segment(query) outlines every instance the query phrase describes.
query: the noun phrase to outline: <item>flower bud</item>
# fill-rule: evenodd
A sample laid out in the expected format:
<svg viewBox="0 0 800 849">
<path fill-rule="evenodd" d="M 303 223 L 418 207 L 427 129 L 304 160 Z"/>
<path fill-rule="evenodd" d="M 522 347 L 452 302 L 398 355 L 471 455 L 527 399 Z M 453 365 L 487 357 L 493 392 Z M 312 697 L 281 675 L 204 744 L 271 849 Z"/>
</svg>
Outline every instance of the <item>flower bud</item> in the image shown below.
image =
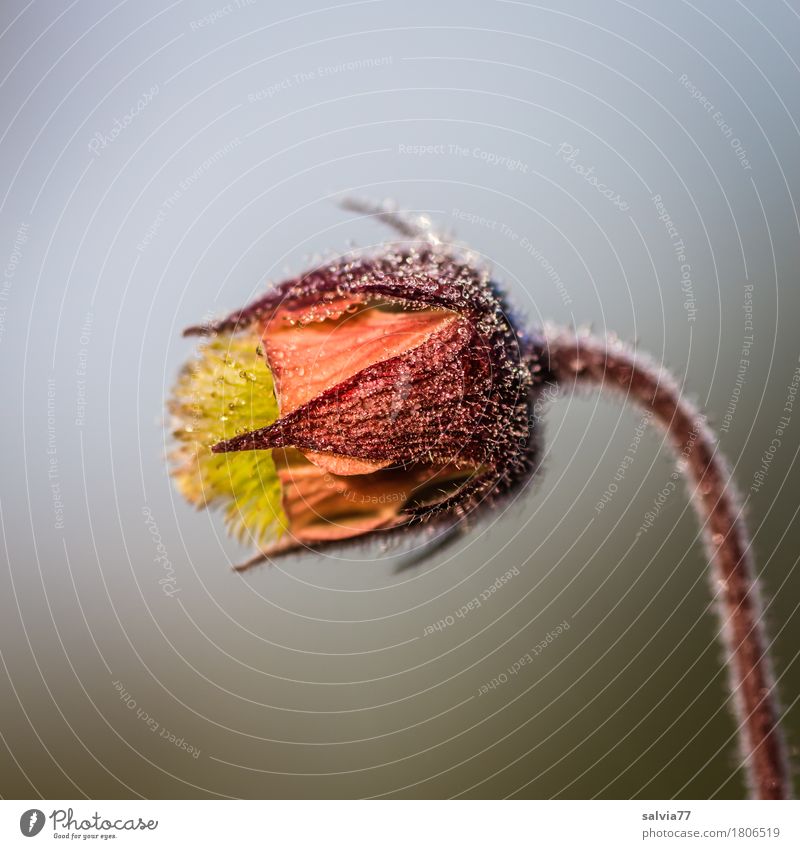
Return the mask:
<svg viewBox="0 0 800 849">
<path fill-rule="evenodd" d="M 178 422 L 177 477 L 182 490 L 195 504 L 227 502 L 229 520 L 240 534 L 249 534 L 269 555 L 300 545 L 312 547 L 438 518 L 461 515 L 524 482 L 535 463 L 533 404 L 542 382 L 534 343 L 519 338 L 497 291 L 485 273 L 442 249 L 426 245 L 417 249 L 389 250 L 379 256 L 351 258 L 325 265 L 281 284 L 250 305 L 213 325 L 188 328 L 186 335 L 211 334 L 213 341 L 201 349 L 201 380 L 184 371 L 171 406 Z M 200 441 L 185 424 L 191 413 L 203 423 Z"/>
</svg>

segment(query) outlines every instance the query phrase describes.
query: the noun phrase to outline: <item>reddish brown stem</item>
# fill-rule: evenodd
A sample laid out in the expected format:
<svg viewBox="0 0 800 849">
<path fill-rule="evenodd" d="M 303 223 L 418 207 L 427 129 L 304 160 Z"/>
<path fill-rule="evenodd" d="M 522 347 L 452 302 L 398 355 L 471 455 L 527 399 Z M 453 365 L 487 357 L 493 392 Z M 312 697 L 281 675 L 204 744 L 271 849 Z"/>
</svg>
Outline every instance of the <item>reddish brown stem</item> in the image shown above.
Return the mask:
<svg viewBox="0 0 800 849">
<path fill-rule="evenodd" d="M 751 795 L 762 799 L 785 799 L 791 796 L 791 782 L 784 740 L 779 724 L 780 714 L 750 543 L 741 508 L 730 473 L 704 417 L 683 397 L 674 381 L 650 361 L 618 343 L 551 328 L 546 334 L 542 366 L 563 387 L 575 384 L 616 390 L 651 412 L 666 433 L 683 463 L 691 498 L 699 516 L 710 562 L 712 584 L 719 597 L 721 633 L 728 659 L 730 686 L 736 711 L 741 750 Z"/>
</svg>

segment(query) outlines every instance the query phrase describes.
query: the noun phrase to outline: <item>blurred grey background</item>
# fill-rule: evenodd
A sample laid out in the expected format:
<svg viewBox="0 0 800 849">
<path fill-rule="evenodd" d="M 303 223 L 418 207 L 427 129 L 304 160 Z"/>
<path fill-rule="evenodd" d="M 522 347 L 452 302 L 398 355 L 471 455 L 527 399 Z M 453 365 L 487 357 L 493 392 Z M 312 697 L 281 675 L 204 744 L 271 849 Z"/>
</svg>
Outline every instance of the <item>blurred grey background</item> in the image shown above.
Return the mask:
<svg viewBox="0 0 800 849">
<path fill-rule="evenodd" d="M 4 0 L 0 25 L 0 341 L 3 437 L 2 499 L 0 789 L 5 797 L 446 797 L 738 797 L 744 792 L 703 550 L 683 488 L 668 497 L 651 529 L 635 534 L 676 467 L 658 432 L 646 429 L 624 474 L 619 467 L 640 432 L 641 413 L 590 394 L 556 400 L 545 416 L 546 471 L 514 502 L 415 569 L 398 570 L 402 550 L 375 546 L 290 560 L 240 576 L 229 569 L 249 553 L 226 536 L 220 516 L 191 509 L 174 492 L 167 472 L 164 400 L 192 345 L 180 329 L 243 304 L 269 284 L 349 245 L 376 245 L 390 235 L 374 221 L 343 213 L 334 202 L 351 194 L 419 210 L 487 258 L 525 323 L 581 324 L 635 342 L 669 368 L 721 433 L 753 530 L 790 744 L 800 744 L 798 509 L 800 405 L 786 405 L 799 374 L 800 7 L 797 2 L 389 2 L 120 2 Z M 511 570 L 511 577 L 466 617 L 455 613 Z M 506 671 L 541 641 L 547 646 L 514 676 Z"/>
</svg>

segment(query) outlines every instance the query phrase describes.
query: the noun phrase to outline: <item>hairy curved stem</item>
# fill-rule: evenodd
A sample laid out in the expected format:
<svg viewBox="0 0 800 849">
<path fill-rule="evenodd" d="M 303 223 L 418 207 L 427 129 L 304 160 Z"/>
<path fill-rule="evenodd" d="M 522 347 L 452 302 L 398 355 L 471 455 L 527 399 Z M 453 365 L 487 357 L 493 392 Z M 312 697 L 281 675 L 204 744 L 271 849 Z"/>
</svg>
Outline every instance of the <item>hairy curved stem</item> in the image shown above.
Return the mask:
<svg viewBox="0 0 800 849">
<path fill-rule="evenodd" d="M 772 671 L 750 541 L 730 473 L 704 417 L 680 393 L 674 381 L 650 361 L 617 342 L 551 328 L 546 331 L 540 360 L 545 372 L 562 387 L 574 384 L 617 390 L 650 412 L 665 430 L 685 470 L 691 499 L 699 516 L 711 566 L 712 585 L 718 596 L 722 637 L 727 655 L 731 690 L 736 710 L 741 750 L 751 795 L 763 799 L 789 799 L 791 786 L 786 749 L 779 723 L 780 712 Z"/>
</svg>

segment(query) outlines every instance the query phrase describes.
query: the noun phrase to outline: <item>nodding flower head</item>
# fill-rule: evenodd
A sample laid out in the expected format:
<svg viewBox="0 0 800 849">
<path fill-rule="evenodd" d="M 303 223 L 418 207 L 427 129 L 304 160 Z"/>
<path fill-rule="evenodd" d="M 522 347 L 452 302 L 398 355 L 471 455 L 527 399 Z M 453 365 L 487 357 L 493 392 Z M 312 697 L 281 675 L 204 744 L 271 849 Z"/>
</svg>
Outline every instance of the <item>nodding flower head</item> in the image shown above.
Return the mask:
<svg viewBox="0 0 800 849">
<path fill-rule="evenodd" d="M 180 377 L 170 405 L 175 421 L 174 475 L 183 494 L 196 505 L 224 505 L 231 530 L 256 542 L 268 556 L 300 546 L 315 547 L 421 522 L 457 517 L 510 491 L 530 475 L 536 459 L 533 405 L 543 380 L 533 340 L 520 337 L 486 272 L 434 244 L 424 244 L 330 263 L 281 284 L 250 305 L 213 324 L 189 328 L 185 334 L 211 336 Z"/>
<path fill-rule="evenodd" d="M 705 535 L 720 607 L 743 751 L 751 790 L 761 798 L 790 798 L 792 788 L 758 590 L 749 539 L 730 474 L 710 431 L 697 425 L 698 413 L 668 375 L 619 342 L 546 326 L 540 336 L 520 336 L 488 275 L 463 256 L 445 249 L 438 238 L 394 213 L 358 203 L 346 204 L 353 210 L 380 214 L 415 245 L 332 262 L 281 284 L 253 303 L 219 322 L 186 331 L 211 337 L 181 373 L 169 405 L 175 422 L 174 474 L 180 491 L 197 506 L 222 505 L 231 531 L 262 549 L 247 565 L 296 547 L 312 548 L 399 529 L 417 523 L 459 519 L 479 506 L 492 504 L 530 477 L 536 466 L 536 409 L 557 385 L 607 386 L 642 406 L 664 428 L 681 459 Z"/>
</svg>

